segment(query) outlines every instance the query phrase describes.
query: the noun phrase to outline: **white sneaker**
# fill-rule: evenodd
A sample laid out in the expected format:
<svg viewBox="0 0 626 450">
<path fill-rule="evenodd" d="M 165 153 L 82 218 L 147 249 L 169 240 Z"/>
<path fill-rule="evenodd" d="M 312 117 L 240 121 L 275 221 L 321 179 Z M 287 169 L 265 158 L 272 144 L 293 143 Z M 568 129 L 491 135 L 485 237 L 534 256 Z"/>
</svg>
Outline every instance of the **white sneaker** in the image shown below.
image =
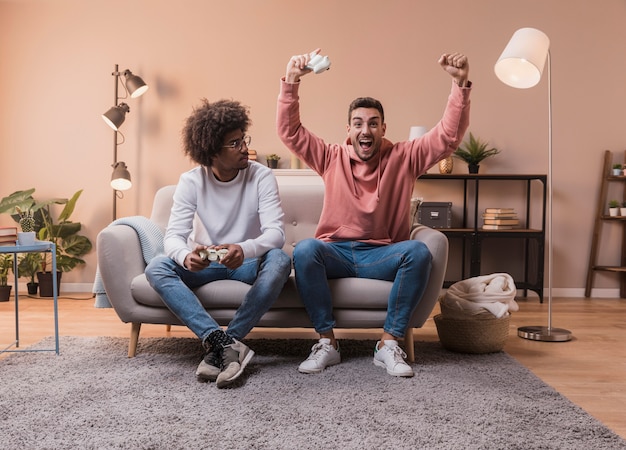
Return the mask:
<svg viewBox="0 0 626 450">
<path fill-rule="evenodd" d="M 336 350 L 332 345 L 330 339 L 326 338 L 322 338 L 312 348 L 311 353 L 307 359 L 299 365 L 298 370 L 302 373 L 321 373 L 326 367 L 338 364 L 341 362 L 339 347 Z"/>
<path fill-rule="evenodd" d="M 380 341 L 377 342 L 374 353 L 373 363 L 379 367 L 386 368 L 387 373 L 392 376 L 409 377 L 415 376 L 412 369 L 404 360 L 407 356 L 405 352 L 398 346 L 398 342 L 395 340 L 386 340 L 382 348 L 378 349 Z"/>
</svg>

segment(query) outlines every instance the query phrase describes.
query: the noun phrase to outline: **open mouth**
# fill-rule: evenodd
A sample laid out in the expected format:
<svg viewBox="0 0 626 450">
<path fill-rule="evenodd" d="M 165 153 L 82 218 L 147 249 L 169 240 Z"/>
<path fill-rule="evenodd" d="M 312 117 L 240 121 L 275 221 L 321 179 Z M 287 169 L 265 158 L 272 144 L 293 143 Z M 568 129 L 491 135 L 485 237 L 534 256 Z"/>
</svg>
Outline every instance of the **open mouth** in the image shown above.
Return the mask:
<svg viewBox="0 0 626 450">
<path fill-rule="evenodd" d="M 373 141 L 372 139 L 359 139 L 359 145 L 361 148 L 362 149 L 366 151 L 370 149 L 372 147 Z"/>
</svg>

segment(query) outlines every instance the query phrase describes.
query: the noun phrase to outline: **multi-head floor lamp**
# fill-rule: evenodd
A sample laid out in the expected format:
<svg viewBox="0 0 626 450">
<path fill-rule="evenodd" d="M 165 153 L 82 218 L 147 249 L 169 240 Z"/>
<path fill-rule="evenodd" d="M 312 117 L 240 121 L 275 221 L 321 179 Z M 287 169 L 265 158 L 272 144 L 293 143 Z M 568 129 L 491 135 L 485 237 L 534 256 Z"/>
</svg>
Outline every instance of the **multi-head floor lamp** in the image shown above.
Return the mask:
<svg viewBox="0 0 626 450">
<path fill-rule="evenodd" d="M 103 120 L 114 130 L 113 151 L 113 172 L 111 178 L 111 186 L 113 189 L 113 220 L 117 219 L 116 207 L 117 199 L 120 192 L 130 189 L 132 185 L 130 174 L 125 163 L 117 160 L 117 154 L 118 146 L 124 142 L 124 137 L 119 128 L 125 120 L 125 116 L 130 110 L 128 104 L 118 102 L 125 99 L 129 96 L 132 98 L 136 98 L 144 94 L 148 89 L 148 85 L 139 77 L 135 75 L 128 69 L 123 72 L 119 72 L 117 63 L 112 74 L 115 79 L 115 86 L 114 90 L 115 104 L 107 112 L 102 115 Z M 122 97 L 119 96 L 119 80 L 123 76 L 122 84 L 126 94 Z M 119 138 L 120 135 L 122 139 L 120 143 Z"/>
</svg>

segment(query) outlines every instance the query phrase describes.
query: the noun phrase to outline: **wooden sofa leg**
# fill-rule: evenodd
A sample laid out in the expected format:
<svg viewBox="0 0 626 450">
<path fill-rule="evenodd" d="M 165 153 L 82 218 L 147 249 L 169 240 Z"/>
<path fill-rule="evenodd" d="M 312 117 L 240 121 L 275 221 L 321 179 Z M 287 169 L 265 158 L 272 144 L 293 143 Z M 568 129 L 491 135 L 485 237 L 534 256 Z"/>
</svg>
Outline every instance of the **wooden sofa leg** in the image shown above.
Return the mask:
<svg viewBox="0 0 626 450">
<path fill-rule="evenodd" d="M 171 326 L 172 325 L 168 324 L 166 326 L 166 331 L 168 334 L 171 330 Z"/>
<path fill-rule="evenodd" d="M 131 330 L 129 345 L 128 354 L 129 358 L 135 357 L 136 353 L 141 326 L 141 323 L 132 323 Z"/>
<path fill-rule="evenodd" d="M 404 341 L 405 351 L 407 355 L 407 361 L 413 363 L 415 360 L 414 342 L 413 333 L 413 328 L 408 328 L 404 337 Z"/>
</svg>

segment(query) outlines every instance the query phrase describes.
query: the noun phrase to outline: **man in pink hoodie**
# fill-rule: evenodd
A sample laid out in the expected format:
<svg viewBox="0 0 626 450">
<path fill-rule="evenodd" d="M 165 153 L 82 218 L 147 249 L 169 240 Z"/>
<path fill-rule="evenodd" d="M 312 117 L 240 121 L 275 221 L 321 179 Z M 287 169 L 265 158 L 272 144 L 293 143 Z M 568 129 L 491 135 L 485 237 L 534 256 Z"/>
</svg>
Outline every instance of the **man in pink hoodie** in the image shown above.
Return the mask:
<svg viewBox="0 0 626 450">
<path fill-rule="evenodd" d="M 294 251 L 294 264 L 298 290 L 320 339 L 313 347 L 310 356 L 298 367 L 302 373 L 317 373 L 341 361 L 338 343 L 335 338 L 332 300 L 327 279 L 353 277 L 369 278 L 393 281 L 383 333 L 374 350 L 374 363 L 393 376 L 413 377 L 413 370 L 405 361 L 406 355 L 398 345 L 398 339 L 404 336 L 411 315 L 421 298 L 430 273 L 431 255 L 424 243 L 410 239 L 410 199 L 416 179 L 440 160 L 452 154 L 461 142 L 469 124 L 471 83 L 468 79 L 469 67 L 467 56 L 459 53 L 443 54 L 437 63 L 454 79 L 443 117 L 437 125 L 422 137 L 411 141 L 392 143 L 384 137 L 386 128 L 383 108 L 379 101 L 369 97 L 356 98 L 351 104 L 348 111 L 347 140 L 342 144 L 329 144 L 306 129 L 300 121 L 298 94 L 301 77 L 311 72 L 307 65 L 311 58 L 320 53 L 318 48 L 315 52 L 292 56 L 288 62 L 278 98 L 277 117 L 277 133 L 287 147 L 323 178 L 325 185 L 324 205 L 314 239 L 306 239 L 297 244 Z"/>
</svg>

